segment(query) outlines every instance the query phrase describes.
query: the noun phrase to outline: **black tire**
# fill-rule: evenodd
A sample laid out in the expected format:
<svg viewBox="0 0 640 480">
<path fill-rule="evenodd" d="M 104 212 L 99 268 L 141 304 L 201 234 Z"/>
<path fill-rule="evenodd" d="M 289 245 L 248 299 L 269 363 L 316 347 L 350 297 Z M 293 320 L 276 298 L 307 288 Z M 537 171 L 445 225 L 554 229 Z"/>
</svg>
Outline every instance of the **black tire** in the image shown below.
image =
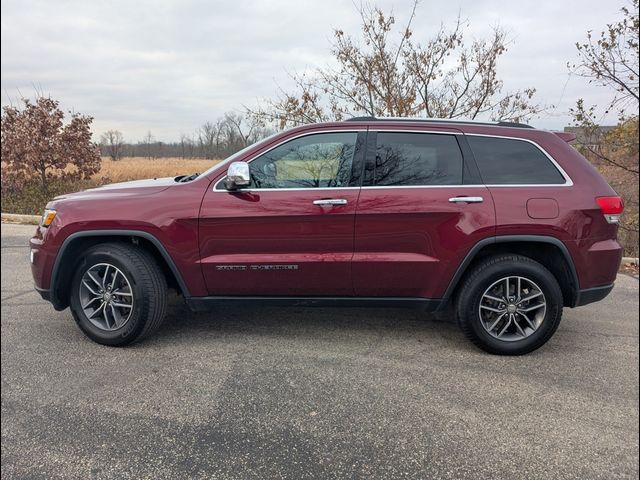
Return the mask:
<svg viewBox="0 0 640 480">
<path fill-rule="evenodd" d="M 153 257 L 143 249 L 132 244 L 116 243 L 104 243 L 93 246 L 86 251 L 76 267 L 70 293 L 70 306 L 74 319 L 82 331 L 95 342 L 111 346 L 124 346 L 141 340 L 157 330 L 165 317 L 167 298 L 167 282 L 162 271 Z M 129 282 L 133 294 L 132 309 L 127 321 L 119 328 L 112 330 L 103 330 L 90 321 L 81 304 L 80 286 L 85 273 L 94 266 L 99 264 L 109 264 L 119 269 Z"/>
<path fill-rule="evenodd" d="M 484 351 L 494 354 L 505 355 L 520 355 L 528 353 L 541 347 L 552 337 L 559 325 L 562 314 L 563 301 L 562 292 L 557 280 L 552 273 L 539 263 L 527 257 L 513 254 L 505 254 L 488 257 L 482 260 L 467 273 L 458 291 L 455 301 L 455 311 L 460 327 L 469 340 Z M 491 335 L 483 325 L 479 313 L 480 303 L 486 290 L 497 281 L 506 276 L 520 276 L 535 282 L 544 295 L 546 306 L 545 314 L 538 328 L 526 338 L 510 341 L 501 340 Z"/>
</svg>

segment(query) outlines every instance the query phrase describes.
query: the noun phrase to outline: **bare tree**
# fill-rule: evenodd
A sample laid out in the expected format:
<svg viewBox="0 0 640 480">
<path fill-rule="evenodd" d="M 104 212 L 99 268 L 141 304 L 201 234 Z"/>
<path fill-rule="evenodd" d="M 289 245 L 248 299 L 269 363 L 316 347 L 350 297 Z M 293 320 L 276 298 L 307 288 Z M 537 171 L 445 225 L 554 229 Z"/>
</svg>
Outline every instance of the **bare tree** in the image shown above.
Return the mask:
<svg viewBox="0 0 640 480">
<path fill-rule="evenodd" d="M 100 144 L 107 153 L 110 158 L 114 161 L 119 160 L 123 156 L 122 154 L 124 142 L 123 136 L 121 132 L 117 130 L 109 130 L 102 134 L 100 140 Z"/>
<path fill-rule="evenodd" d="M 250 139 L 252 138 L 254 129 L 257 127 L 257 123 L 246 122 L 245 128 L 243 126 L 243 122 L 246 118 L 239 114 L 232 112 L 224 114 L 224 124 L 226 129 L 227 139 L 230 145 L 236 146 L 243 148 L 250 144 Z"/>
<path fill-rule="evenodd" d="M 399 30 L 399 41 L 393 42 L 396 18 L 376 7 L 362 6 L 358 9 L 361 19 L 361 35 L 356 39 L 339 29 L 335 30 L 330 52 L 338 64 L 335 68 L 319 68 L 311 72 L 291 75 L 298 90 L 293 93 L 282 91 L 276 100 L 267 100 L 266 106 L 249 112 L 264 121 L 276 121 L 280 128 L 298 124 L 320 121 L 337 120 L 354 115 L 389 116 L 420 116 L 473 119 L 480 116 L 506 120 L 524 120 L 539 112 L 541 107 L 531 102 L 536 89 L 530 88 L 515 92 L 504 91 L 504 86 L 497 73 L 497 61 L 506 51 L 507 41 L 505 31 L 496 26 L 491 37 L 483 40 L 476 40 L 465 46 L 464 35 L 468 23 L 460 19 L 449 29 L 442 26 L 431 39 L 421 40 L 415 39 L 411 24 L 416 14 L 417 0 L 409 19 Z"/>
<path fill-rule="evenodd" d="M 206 121 L 191 135 L 181 133 L 178 141 L 172 142 L 164 142 L 156 140 L 150 131 L 136 144 L 120 143 L 120 152 L 140 157 L 155 158 L 166 156 L 172 157 L 221 159 L 271 134 L 271 130 L 266 128 L 259 120 L 254 117 L 233 112 L 228 112 L 214 121 Z M 108 148 L 110 142 L 105 133 L 101 139 L 102 143 L 101 148 L 104 155 L 112 155 Z"/>
<path fill-rule="evenodd" d="M 568 65 L 573 73 L 589 79 L 590 83 L 609 89 L 614 94 L 606 110 L 617 108 L 621 113 L 628 107 L 637 113 L 639 100 L 639 81 L 640 71 L 639 64 L 640 24 L 638 12 L 639 4 L 638 0 L 630 0 L 627 6 L 620 8 L 623 16 L 618 22 L 607 24 L 605 30 L 601 32 L 596 40 L 591 30 L 587 32 L 587 41 L 582 43 L 577 42 L 576 47 L 578 51 L 578 62 Z"/>
<path fill-rule="evenodd" d="M 233 112 L 227 112 L 223 118 L 223 124 L 225 129 L 227 146 L 229 151 L 236 151 L 249 145 L 271 134 L 271 130 L 266 127 L 263 120 L 257 116 L 249 114 L 245 115 Z"/>
<path fill-rule="evenodd" d="M 180 157 L 183 159 L 187 157 L 187 152 L 189 145 L 190 139 L 187 134 L 181 133 L 180 135 L 180 139 L 179 143 L 180 147 Z"/>
<path fill-rule="evenodd" d="M 151 132 L 149 130 L 146 135 L 143 138 L 142 142 L 141 142 L 144 147 L 144 156 L 149 159 L 153 158 L 152 145 L 154 143 L 155 139 Z"/>
<path fill-rule="evenodd" d="M 621 9 L 622 19 L 608 25 L 596 38 L 592 32 L 587 32 L 587 42 L 577 43 L 578 61 L 568 66 L 573 73 L 589 79 L 590 83 L 609 91 L 610 99 L 605 106 L 588 105 L 580 98 L 571 112 L 574 122 L 580 133 L 577 147 L 603 174 L 625 201 L 625 213 L 622 218 L 620 237 L 627 253 L 631 255 L 638 255 L 638 243 L 639 221 L 638 217 L 639 141 L 639 61 L 640 50 L 638 0 L 631 0 Z M 599 118 L 614 108 L 619 122 L 616 127 L 607 131 L 601 128 Z"/>
<path fill-rule="evenodd" d="M 219 118 L 215 123 L 208 121 L 201 126 L 198 132 L 198 142 L 203 152 L 204 158 L 215 158 L 216 154 L 219 149 L 222 132 L 222 122 Z"/>
</svg>

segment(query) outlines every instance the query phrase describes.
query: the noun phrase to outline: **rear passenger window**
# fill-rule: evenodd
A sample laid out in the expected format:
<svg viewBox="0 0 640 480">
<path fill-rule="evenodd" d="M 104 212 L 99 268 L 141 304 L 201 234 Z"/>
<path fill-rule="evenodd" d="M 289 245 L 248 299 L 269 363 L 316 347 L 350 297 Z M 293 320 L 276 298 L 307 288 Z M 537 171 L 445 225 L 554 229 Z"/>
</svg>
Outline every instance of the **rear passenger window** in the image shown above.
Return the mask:
<svg viewBox="0 0 640 480">
<path fill-rule="evenodd" d="M 533 144 L 522 140 L 476 136 L 469 135 L 467 138 L 473 153 L 484 183 L 490 185 L 519 185 L 564 184 L 565 180 L 560 172 L 543 152 Z"/>
<path fill-rule="evenodd" d="M 374 180 L 376 185 L 388 186 L 423 185 L 462 185 L 463 158 L 457 141 L 454 135 L 438 134 L 406 133 L 378 132 L 377 139 Z"/>
</svg>

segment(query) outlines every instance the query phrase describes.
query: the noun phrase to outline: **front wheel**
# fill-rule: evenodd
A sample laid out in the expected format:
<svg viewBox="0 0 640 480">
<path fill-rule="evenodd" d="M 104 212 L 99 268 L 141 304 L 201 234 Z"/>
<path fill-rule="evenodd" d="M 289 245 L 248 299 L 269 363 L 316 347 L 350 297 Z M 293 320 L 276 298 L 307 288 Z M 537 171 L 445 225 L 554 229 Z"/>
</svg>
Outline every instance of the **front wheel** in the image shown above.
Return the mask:
<svg viewBox="0 0 640 480">
<path fill-rule="evenodd" d="M 471 270 L 463 282 L 456 299 L 456 313 L 460 327 L 467 337 L 480 348 L 490 353 L 508 355 L 519 355 L 528 353 L 544 345 L 555 332 L 561 320 L 563 301 L 561 289 L 555 277 L 542 265 L 527 257 L 511 254 L 490 257 L 482 261 Z"/>
<path fill-rule="evenodd" d="M 117 243 L 103 243 L 90 248 L 82 257 L 73 278 L 70 295 L 70 307 L 76 323 L 85 334 L 97 343 L 113 346 L 123 346 L 142 339 L 150 334 L 159 327 L 165 315 L 167 285 L 163 273 L 151 255 L 139 247 L 132 245 Z"/>
</svg>

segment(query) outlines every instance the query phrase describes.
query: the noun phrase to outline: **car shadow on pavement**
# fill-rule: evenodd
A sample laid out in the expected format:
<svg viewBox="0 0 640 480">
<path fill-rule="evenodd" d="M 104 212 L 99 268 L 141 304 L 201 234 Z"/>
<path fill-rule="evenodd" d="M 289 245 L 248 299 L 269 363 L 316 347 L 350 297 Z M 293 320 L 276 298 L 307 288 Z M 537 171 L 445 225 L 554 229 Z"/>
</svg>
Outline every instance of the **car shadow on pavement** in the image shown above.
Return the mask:
<svg viewBox="0 0 640 480">
<path fill-rule="evenodd" d="M 419 342 L 451 343 L 459 345 L 464 350 L 472 349 L 458 328 L 450 311 L 428 313 L 417 310 L 400 308 L 280 307 L 249 305 L 241 307 L 220 305 L 207 312 L 193 313 L 180 298 L 172 298 L 169 303 L 167 316 L 159 331 L 142 343 L 155 342 L 190 342 L 210 338 L 249 335 L 253 337 L 269 337 L 280 336 L 287 339 L 310 340 L 321 338 L 349 339 L 353 342 L 367 342 L 373 337 L 387 337 L 397 340 L 408 339 Z"/>
</svg>

